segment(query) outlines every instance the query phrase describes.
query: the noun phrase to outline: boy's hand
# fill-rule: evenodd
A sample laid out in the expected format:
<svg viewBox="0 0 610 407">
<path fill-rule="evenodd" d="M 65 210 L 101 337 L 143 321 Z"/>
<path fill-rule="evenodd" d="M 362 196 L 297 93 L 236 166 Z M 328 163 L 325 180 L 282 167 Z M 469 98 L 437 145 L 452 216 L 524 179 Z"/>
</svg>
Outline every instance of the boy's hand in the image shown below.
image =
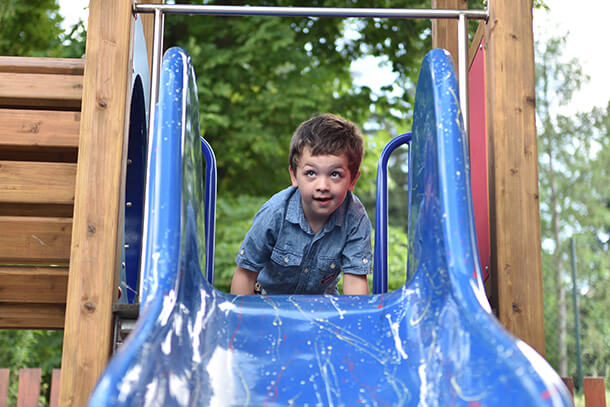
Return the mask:
<svg viewBox="0 0 610 407">
<path fill-rule="evenodd" d="M 230 292 L 231 294 L 244 295 L 249 295 L 254 294 L 254 288 L 258 273 L 237 266 L 233 276 L 232 281 Z"/>
<path fill-rule="evenodd" d="M 369 289 L 366 275 L 358 275 L 346 273 L 343 276 L 343 295 L 366 295 L 369 293 L 368 289 Z"/>
</svg>

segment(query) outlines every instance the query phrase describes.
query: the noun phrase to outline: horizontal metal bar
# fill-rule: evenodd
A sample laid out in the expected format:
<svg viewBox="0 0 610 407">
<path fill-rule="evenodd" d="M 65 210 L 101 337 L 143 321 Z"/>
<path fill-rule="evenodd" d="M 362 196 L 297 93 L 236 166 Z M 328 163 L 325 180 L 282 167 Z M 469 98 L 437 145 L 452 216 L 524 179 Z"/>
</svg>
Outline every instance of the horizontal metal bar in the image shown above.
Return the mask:
<svg viewBox="0 0 610 407">
<path fill-rule="evenodd" d="M 165 14 L 217 15 L 228 16 L 271 16 L 294 17 L 352 17 L 422 19 L 458 19 L 461 15 L 469 19 L 477 19 L 488 20 L 488 12 L 484 10 L 473 10 L 465 9 L 461 10 L 445 9 L 415 9 L 375 8 L 327 8 L 305 7 L 278 7 L 256 6 L 227 6 L 205 5 L 159 4 L 134 4 L 134 11 L 138 13 L 153 13 L 158 10 Z"/>
</svg>

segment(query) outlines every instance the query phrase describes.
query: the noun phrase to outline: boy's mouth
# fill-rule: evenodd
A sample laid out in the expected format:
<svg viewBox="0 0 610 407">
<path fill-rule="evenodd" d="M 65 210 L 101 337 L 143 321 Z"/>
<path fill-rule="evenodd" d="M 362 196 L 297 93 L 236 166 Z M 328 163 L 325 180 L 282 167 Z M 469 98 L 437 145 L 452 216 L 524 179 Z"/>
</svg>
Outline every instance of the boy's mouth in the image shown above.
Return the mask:
<svg viewBox="0 0 610 407">
<path fill-rule="evenodd" d="M 332 198 L 330 197 L 314 197 L 313 199 L 321 203 L 326 203 L 330 202 Z"/>
</svg>

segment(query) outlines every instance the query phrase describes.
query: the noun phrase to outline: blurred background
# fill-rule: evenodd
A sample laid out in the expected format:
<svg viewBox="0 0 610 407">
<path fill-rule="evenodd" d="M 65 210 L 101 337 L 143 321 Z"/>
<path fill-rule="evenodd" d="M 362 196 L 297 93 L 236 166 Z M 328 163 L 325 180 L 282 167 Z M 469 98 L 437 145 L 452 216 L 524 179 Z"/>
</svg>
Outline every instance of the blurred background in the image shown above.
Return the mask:
<svg viewBox="0 0 610 407">
<path fill-rule="evenodd" d="M 366 153 L 356 191 L 374 224 L 376 162 L 384 145 L 393 137 L 410 130 L 415 84 L 422 57 L 431 46 L 431 21 L 252 17 L 195 17 L 168 15 L 165 20 L 165 48 L 179 44 L 191 54 L 197 75 L 202 134 L 213 147 L 219 165 L 215 275 L 216 287 L 227 292 L 235 265 L 234 257 L 256 211 L 272 194 L 289 185 L 287 152 L 290 137 L 299 123 L 320 112 L 333 112 L 360 124 L 366 139 Z M 603 1 L 583 1 L 587 6 L 574 11 L 558 0 L 534 1 L 539 177 L 547 359 L 561 376 L 582 376 L 610 376 L 610 298 L 610 257 L 608 249 L 610 233 L 610 111 L 606 53 L 586 44 L 597 40 L 592 34 L 583 37 L 579 30 L 609 30 L 591 12 L 601 17 L 610 6 Z M 0 55 L 84 57 L 87 13 L 86 2 L 47 0 L 3 0 L 0 6 Z M 13 385 L 20 367 L 43 367 L 43 391 L 47 391 L 51 369 L 60 366 L 62 331 L 18 331 L 0 330 L 0 367 L 11 368 Z M 390 289 L 397 289 L 405 283 L 407 235 L 407 181 L 406 150 L 397 150 L 390 161 L 389 239 Z M 280 0 L 272 2 L 254 1 L 251 5 L 340 7 L 429 8 L 431 2 L 416 0 L 332 0 L 296 1 Z M 246 4 L 239 1 L 203 1 L 207 4 Z M 483 8 L 482 1 L 469 1 L 469 8 Z M 10 387 L 13 402 L 16 388 Z"/>
</svg>

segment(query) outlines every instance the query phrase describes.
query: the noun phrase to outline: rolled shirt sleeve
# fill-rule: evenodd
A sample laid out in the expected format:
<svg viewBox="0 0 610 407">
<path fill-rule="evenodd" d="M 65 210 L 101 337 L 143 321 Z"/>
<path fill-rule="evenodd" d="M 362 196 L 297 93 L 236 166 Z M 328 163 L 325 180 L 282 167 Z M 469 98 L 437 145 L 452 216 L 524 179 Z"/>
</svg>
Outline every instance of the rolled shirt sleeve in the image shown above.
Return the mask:
<svg viewBox="0 0 610 407">
<path fill-rule="evenodd" d="M 370 274 L 372 270 L 371 226 L 370 221 L 362 205 L 360 209 L 354 212 L 360 216 L 351 219 L 354 224 L 348 225 L 349 229 L 342 255 L 342 269 L 343 273 L 356 274 L 361 275 L 366 274 Z"/>
<path fill-rule="evenodd" d="M 255 216 L 251 227 L 244 238 L 235 261 L 237 265 L 245 269 L 258 273 L 263 269 L 269 260 L 276 240 L 279 227 L 278 216 L 268 203 L 259 210 Z"/>
</svg>

